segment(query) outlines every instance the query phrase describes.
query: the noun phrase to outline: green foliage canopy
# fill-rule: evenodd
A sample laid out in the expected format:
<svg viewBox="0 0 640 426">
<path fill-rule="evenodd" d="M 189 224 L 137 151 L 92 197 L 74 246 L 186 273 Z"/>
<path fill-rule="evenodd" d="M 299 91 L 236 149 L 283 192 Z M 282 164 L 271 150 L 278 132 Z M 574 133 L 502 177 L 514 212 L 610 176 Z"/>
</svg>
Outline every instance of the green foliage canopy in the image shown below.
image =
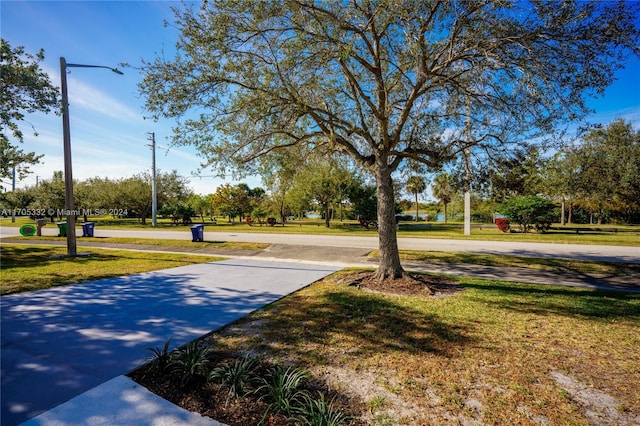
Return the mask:
<svg viewBox="0 0 640 426">
<path fill-rule="evenodd" d="M 347 155 L 376 177 L 380 250 L 379 278 L 402 276 L 394 222 L 395 207 L 392 173 L 408 160 L 435 167 L 467 148 L 495 152 L 506 150 L 510 143 L 541 143 L 537 136 L 551 134 L 557 126 L 587 114 L 586 96 L 604 91 L 630 51 L 636 49 L 640 33 L 635 21 L 640 5 L 632 2 L 522 1 L 445 2 L 434 0 L 319 2 L 308 0 L 260 1 L 205 1 L 200 8 L 174 8 L 179 36 L 176 57 L 169 59 L 161 56 L 143 64 L 144 79 L 140 86 L 152 116 L 178 118 L 174 142 L 198 147 L 213 168 L 244 167 L 253 159 L 296 144 L 320 145 Z M 460 132 L 467 109 L 471 111 L 472 137 L 463 141 Z"/>
<path fill-rule="evenodd" d="M 47 74 L 41 69 L 39 63 L 45 58 L 43 49 L 34 55 L 26 53 L 23 47 L 12 48 L 5 39 L 0 39 L 0 79 L 1 83 L 0 98 L 0 178 L 10 177 L 15 166 L 16 172 L 22 177 L 27 173 L 29 165 L 38 163 L 42 156 L 33 152 L 25 153 L 9 140 L 11 136 L 20 143 L 25 139 L 19 124 L 25 120 L 25 113 L 33 113 L 38 111 L 47 113 L 58 107 L 58 88 L 52 85 Z"/>
<path fill-rule="evenodd" d="M 528 233 L 534 226 L 539 231 L 543 232 L 547 230 L 556 217 L 554 204 L 547 200 L 538 196 L 533 195 L 531 196 L 518 196 L 509 198 L 503 201 L 498 211 L 508 217 L 511 222 L 518 223 L 521 232 Z"/>
</svg>

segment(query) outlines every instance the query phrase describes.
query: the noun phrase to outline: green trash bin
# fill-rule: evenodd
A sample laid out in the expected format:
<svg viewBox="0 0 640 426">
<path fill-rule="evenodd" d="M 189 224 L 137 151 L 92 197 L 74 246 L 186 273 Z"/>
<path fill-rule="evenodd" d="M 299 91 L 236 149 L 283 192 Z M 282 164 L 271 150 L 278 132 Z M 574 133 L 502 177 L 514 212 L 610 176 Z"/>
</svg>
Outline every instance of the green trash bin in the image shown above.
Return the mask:
<svg viewBox="0 0 640 426">
<path fill-rule="evenodd" d="M 59 231 L 58 237 L 66 237 L 67 235 L 67 223 L 65 222 L 58 222 L 57 224 Z"/>
</svg>

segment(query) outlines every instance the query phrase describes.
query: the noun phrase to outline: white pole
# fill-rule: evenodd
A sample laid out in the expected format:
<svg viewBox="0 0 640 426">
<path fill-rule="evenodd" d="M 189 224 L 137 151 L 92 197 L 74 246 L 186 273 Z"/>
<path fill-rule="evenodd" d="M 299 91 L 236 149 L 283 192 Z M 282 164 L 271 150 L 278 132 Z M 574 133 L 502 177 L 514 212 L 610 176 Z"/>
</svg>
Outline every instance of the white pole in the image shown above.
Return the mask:
<svg viewBox="0 0 640 426">
<path fill-rule="evenodd" d="M 467 142 L 467 146 L 464 150 L 466 174 L 466 186 L 464 206 L 464 235 L 471 235 L 471 198 L 470 189 L 471 183 L 470 160 L 470 154 L 468 146 L 470 142 L 471 131 L 470 114 L 470 106 L 469 99 L 467 96 L 467 111 L 466 124 Z"/>
<path fill-rule="evenodd" d="M 151 132 L 150 135 L 152 155 L 152 227 L 157 227 L 157 197 L 156 174 L 155 143 L 155 133 Z"/>
</svg>

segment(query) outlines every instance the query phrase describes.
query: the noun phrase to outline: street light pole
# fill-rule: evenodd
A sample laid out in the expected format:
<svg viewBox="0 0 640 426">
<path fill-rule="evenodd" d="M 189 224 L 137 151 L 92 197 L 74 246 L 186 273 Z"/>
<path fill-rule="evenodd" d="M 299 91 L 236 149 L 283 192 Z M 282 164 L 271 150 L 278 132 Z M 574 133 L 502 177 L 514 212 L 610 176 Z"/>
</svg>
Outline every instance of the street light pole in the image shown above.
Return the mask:
<svg viewBox="0 0 640 426">
<path fill-rule="evenodd" d="M 74 209 L 73 184 L 71 154 L 68 93 L 67 86 L 67 67 L 107 68 L 121 76 L 123 73 L 117 69 L 105 66 L 76 64 L 66 63 L 65 57 L 60 57 L 61 83 L 62 105 L 63 133 L 64 168 L 66 224 L 67 252 L 68 256 L 72 257 L 77 255 L 76 235 L 75 231 L 76 213 Z"/>
</svg>

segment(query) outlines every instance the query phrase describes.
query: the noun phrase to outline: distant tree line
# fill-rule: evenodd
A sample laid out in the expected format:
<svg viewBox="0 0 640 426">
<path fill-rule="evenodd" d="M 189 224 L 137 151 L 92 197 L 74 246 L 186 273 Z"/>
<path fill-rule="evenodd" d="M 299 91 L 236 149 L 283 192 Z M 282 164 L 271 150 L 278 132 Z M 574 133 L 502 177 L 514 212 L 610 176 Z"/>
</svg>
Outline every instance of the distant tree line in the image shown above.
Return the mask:
<svg viewBox="0 0 640 426">
<path fill-rule="evenodd" d="M 537 149 L 524 150 L 513 156 L 493 159 L 490 166 L 473 175 L 472 221 L 491 222 L 497 212 L 514 214 L 514 210 L 535 207 L 543 210 L 544 222 L 573 223 L 640 223 L 640 132 L 623 120 L 616 120 L 608 125 L 591 129 L 578 141 L 545 159 Z M 193 193 L 186 178 L 179 176 L 176 171 L 159 173 L 157 177 L 158 213 L 176 223 L 188 224 L 196 217 L 203 222 L 216 216 L 225 218 L 230 222 L 244 222 L 248 216 L 255 225 L 283 223 L 294 217 L 301 218 L 309 211 L 318 211 L 329 228 L 331 220 L 360 219 L 373 222 L 377 217 L 376 187 L 349 163 L 325 152 L 300 152 L 295 156 L 273 156 L 265 159 L 259 171 L 266 186 L 253 188 L 244 183 L 222 185 L 206 196 Z M 416 211 L 413 220 L 418 220 L 420 211 L 432 218 L 442 211 L 445 220 L 462 220 L 465 175 L 454 167 L 434 173 L 408 176 L 404 184 L 395 188 L 398 201 L 395 212 Z M 128 178 L 114 179 L 97 177 L 75 182 L 75 203 L 77 208 L 86 211 L 126 212 L 126 216 L 138 218 L 145 225 L 152 212 L 150 173 L 141 173 Z M 57 212 L 64 209 L 64 182 L 62 172 L 56 172 L 51 179 L 41 181 L 38 186 L 1 194 L 0 201 L 2 209 L 53 209 Z M 418 203 L 418 197 L 430 187 L 435 203 Z M 523 231 L 531 228 L 524 220 Z M 402 193 L 410 195 L 411 199 L 402 199 Z"/>
<path fill-rule="evenodd" d="M 511 199 L 519 197 L 538 197 L 546 201 L 554 216 L 554 221 L 564 225 L 568 223 L 640 223 L 640 130 L 634 130 L 631 123 L 618 119 L 605 126 L 597 126 L 585 132 L 579 139 L 546 157 L 535 147 L 521 150 L 510 156 L 497 157 L 477 168 L 473 176 L 472 214 L 479 221 L 490 221 L 493 213 L 513 207 Z M 462 212 L 462 197 L 465 187 L 465 172 L 454 166 L 447 170 L 435 173 L 431 185 L 433 197 L 438 201 L 439 207 L 436 211 L 444 211 L 445 217 L 459 219 Z M 421 176 L 411 177 L 407 182 L 406 191 L 409 195 L 414 193 L 411 179 Z M 424 180 L 429 181 L 428 175 L 424 175 Z M 406 199 L 403 204 L 408 208 Z"/>
</svg>

